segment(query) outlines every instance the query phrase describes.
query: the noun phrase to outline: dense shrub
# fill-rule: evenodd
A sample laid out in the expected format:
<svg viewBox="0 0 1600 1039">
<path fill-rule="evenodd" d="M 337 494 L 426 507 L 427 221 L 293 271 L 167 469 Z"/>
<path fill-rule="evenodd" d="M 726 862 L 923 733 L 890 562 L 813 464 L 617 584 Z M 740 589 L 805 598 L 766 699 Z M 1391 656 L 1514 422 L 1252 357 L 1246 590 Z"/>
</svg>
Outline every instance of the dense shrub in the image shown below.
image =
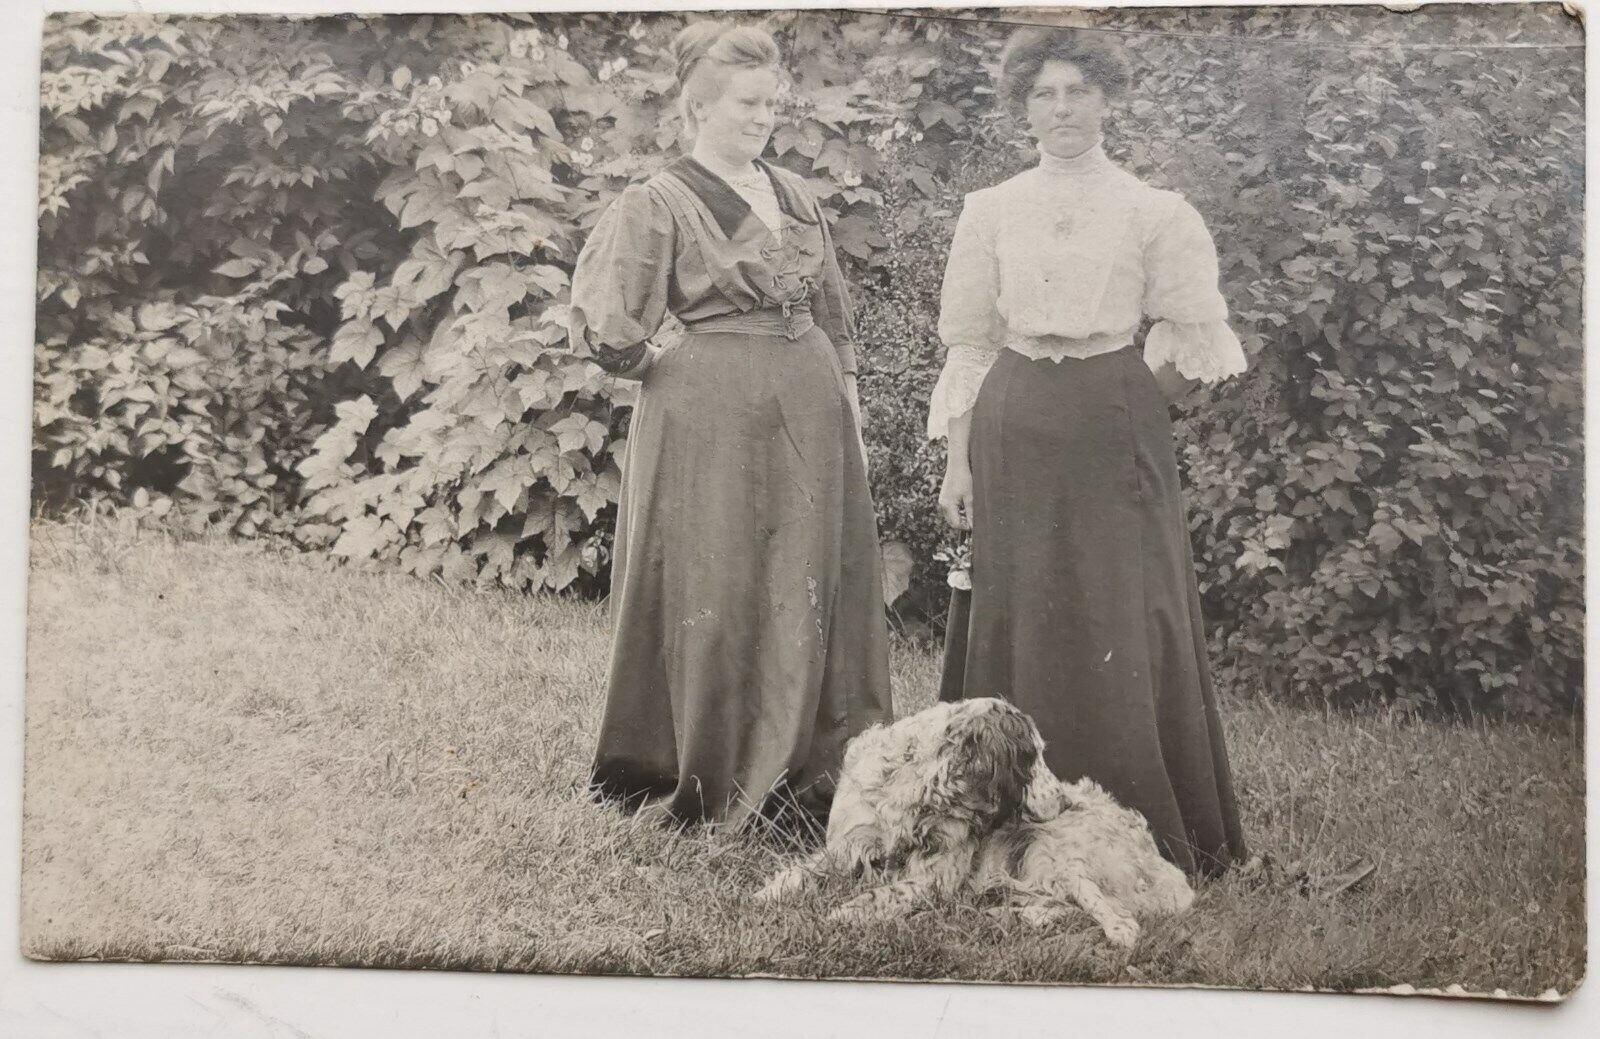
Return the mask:
<svg viewBox="0 0 1600 1039">
<path fill-rule="evenodd" d="M 603 589 L 630 391 L 562 348 L 566 278 L 584 237 L 615 194 L 678 147 L 664 46 L 681 15 L 335 19 L 55 18 L 44 45 L 35 495 L 50 506 L 98 496 L 198 525 L 279 534 L 356 561 L 530 589 Z M 1183 191 L 1205 215 L 1222 249 L 1224 289 L 1254 364 L 1247 375 L 1183 405 L 1179 423 L 1197 553 L 1219 671 L 1230 686 L 1342 700 L 1391 695 L 1416 702 L 1542 709 L 1569 703 L 1579 685 L 1582 636 L 1580 514 L 1581 32 L 1555 8 L 1428 9 L 1403 18 L 1365 9 L 1058 12 L 1052 17 L 1126 32 L 1136 86 L 1109 128 L 1113 155 L 1147 180 Z M 943 448 L 922 438 L 925 403 L 942 355 L 934 333 L 943 260 L 962 194 L 1027 166 L 1023 137 L 986 91 L 1003 31 L 975 20 L 788 13 L 771 15 L 794 78 L 773 158 L 807 176 L 828 207 L 857 289 L 874 483 L 884 534 L 910 548 L 914 599 L 937 618 L 946 534 L 934 509 Z"/>
</svg>

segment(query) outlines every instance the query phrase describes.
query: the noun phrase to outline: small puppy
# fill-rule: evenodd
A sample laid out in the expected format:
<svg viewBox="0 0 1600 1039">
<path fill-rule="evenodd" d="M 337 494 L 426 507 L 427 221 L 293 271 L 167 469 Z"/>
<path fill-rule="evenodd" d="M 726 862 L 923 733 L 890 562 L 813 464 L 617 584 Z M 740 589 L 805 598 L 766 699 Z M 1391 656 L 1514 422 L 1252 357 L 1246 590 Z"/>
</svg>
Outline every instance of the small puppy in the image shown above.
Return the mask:
<svg viewBox="0 0 1600 1039">
<path fill-rule="evenodd" d="M 1043 927 L 1070 915 L 1075 904 L 1091 914 L 1114 944 L 1133 945 L 1139 930 L 1135 916 L 1182 912 L 1194 896 L 1182 871 L 1161 858 L 1143 817 L 1121 806 L 1090 780 L 1064 785 L 1043 763 L 1043 740 L 1028 716 L 1000 699 L 982 698 L 939 704 L 890 725 L 868 729 L 848 745 L 823 849 L 777 873 L 756 897 L 774 902 L 805 890 L 829 873 L 862 873 L 885 881 L 843 903 L 829 917 L 861 920 L 906 911 L 922 901 L 966 891 L 1001 894 L 1021 904 L 1024 920 Z"/>
</svg>

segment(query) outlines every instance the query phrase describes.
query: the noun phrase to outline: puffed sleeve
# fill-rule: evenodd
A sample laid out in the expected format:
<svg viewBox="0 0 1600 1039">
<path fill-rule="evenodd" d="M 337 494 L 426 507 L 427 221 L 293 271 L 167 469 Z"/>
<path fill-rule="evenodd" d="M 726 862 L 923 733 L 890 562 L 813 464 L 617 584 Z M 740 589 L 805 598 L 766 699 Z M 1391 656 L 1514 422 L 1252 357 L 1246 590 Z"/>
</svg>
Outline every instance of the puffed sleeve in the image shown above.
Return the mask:
<svg viewBox="0 0 1600 1039">
<path fill-rule="evenodd" d="M 1218 262 L 1215 246 L 1199 212 L 1185 200 L 1176 198 L 1170 212 L 1145 247 L 1145 313 L 1156 320 L 1145 341 L 1145 361 L 1153 371 L 1170 361 L 1184 377 L 1210 383 L 1245 371 L 1246 361 L 1241 344 L 1227 323 L 1227 305 L 1218 288 Z"/>
<path fill-rule="evenodd" d="M 668 286 L 673 258 L 673 218 L 665 203 L 645 185 L 632 185 L 607 209 L 589 237 L 577 261 L 572 280 L 568 343 L 576 354 L 588 356 L 607 372 L 625 372 L 638 366 L 648 348 L 648 340 L 661 326 L 667 314 Z"/>
<path fill-rule="evenodd" d="M 947 348 L 946 361 L 931 396 L 927 433 L 930 438 L 946 437 L 950 421 L 972 410 L 984 378 L 998 356 L 1005 325 L 996 308 L 1000 286 L 994 239 L 996 230 L 993 216 L 978 194 L 968 195 L 958 221 L 943 279 L 938 333 Z"/>
<path fill-rule="evenodd" d="M 838 260 L 830 229 L 820 206 L 816 203 L 814 213 L 821 226 L 823 245 L 822 267 L 818 298 L 813 303 L 813 314 L 816 322 L 830 338 L 838 354 L 842 371 L 846 374 L 856 374 L 858 365 L 855 344 L 855 323 L 846 285 Z"/>
</svg>

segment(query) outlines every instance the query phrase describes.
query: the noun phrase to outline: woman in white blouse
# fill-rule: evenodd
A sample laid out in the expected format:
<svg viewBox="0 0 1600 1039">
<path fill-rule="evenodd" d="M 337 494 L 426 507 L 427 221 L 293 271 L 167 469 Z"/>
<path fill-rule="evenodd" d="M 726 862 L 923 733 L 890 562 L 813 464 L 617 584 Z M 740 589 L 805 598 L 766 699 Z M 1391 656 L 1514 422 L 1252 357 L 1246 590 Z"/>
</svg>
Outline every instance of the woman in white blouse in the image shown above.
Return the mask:
<svg viewBox="0 0 1600 1039">
<path fill-rule="evenodd" d="M 1192 872 L 1214 872 L 1246 854 L 1215 702 L 1167 406 L 1197 382 L 1212 382 L 1244 370 L 1245 357 L 1226 320 L 1213 241 L 1197 211 L 1176 193 L 1148 186 L 1107 159 L 1101 140 L 1101 121 L 1130 79 L 1121 51 L 1090 33 L 1026 29 L 1012 36 L 1002 60 L 1000 94 L 1024 119 L 1041 152 L 1039 166 L 965 199 L 944 278 L 939 329 L 948 357 L 930 404 L 929 435 L 948 437 L 948 464 L 939 503 L 949 523 L 973 530 L 973 587 L 961 696 L 1004 696 L 1033 716 L 1045 738 L 1047 763 L 1063 778 L 1091 777 L 1147 818 L 1166 856 Z M 1141 356 L 1134 343 L 1145 318 L 1153 319 Z"/>
</svg>

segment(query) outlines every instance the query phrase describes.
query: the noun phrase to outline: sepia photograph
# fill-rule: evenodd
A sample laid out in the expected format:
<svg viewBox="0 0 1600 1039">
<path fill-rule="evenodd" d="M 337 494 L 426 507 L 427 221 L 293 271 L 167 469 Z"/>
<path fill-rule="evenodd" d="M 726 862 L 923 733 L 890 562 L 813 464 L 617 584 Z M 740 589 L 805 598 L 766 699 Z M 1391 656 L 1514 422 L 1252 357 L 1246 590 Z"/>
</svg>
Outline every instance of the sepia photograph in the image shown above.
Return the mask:
<svg viewBox="0 0 1600 1039">
<path fill-rule="evenodd" d="M 1497 4 L 829 9 L 410 14 L 48 14 L 40 48 L 21 848 L 21 953 L 32 960 L 250 964 L 705 978 L 880 979 L 1393 994 L 1559 1003 L 1585 976 L 1584 332 L 1585 30 L 1578 11 L 1554 2 Z"/>
</svg>

